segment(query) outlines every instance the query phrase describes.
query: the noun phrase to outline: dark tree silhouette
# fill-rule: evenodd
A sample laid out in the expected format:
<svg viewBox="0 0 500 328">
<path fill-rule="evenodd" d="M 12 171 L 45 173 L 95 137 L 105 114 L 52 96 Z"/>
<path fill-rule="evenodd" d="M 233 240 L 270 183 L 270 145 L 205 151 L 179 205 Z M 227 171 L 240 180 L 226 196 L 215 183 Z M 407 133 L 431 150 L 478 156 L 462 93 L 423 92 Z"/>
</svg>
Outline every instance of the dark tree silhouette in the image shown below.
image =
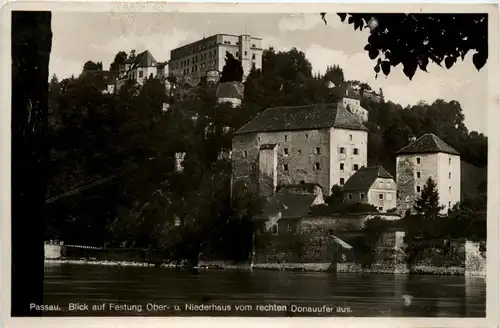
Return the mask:
<svg viewBox="0 0 500 328">
<path fill-rule="evenodd" d="M 226 60 L 225 58 L 226 63 L 222 70 L 220 82 L 222 83 L 229 82 L 242 82 L 244 72 L 240 61 L 235 58 L 230 52 L 226 52 Z"/>
<path fill-rule="evenodd" d="M 83 71 L 102 71 L 102 62 L 96 62 L 96 63 L 92 61 L 88 61 L 84 64 Z"/>
<path fill-rule="evenodd" d="M 390 72 L 392 67 L 402 64 L 404 74 L 411 80 L 418 68 L 425 72 L 430 61 L 440 66 L 444 63 L 447 69 L 451 68 L 459 58 L 463 60 L 470 51 L 475 51 L 472 59 L 475 67 L 479 70 L 485 65 L 488 57 L 488 14 L 355 14 L 339 13 L 341 21 L 353 25 L 355 30 L 362 30 L 366 28 L 370 30 L 370 35 L 365 49 L 372 60 L 377 60 L 374 69 L 377 74 L 381 71 L 387 76 Z"/>
<path fill-rule="evenodd" d="M 414 208 L 417 213 L 423 215 L 423 217 L 427 219 L 431 219 L 437 217 L 439 212 L 445 207 L 439 204 L 439 196 L 436 184 L 433 179 L 429 177 L 424 186 L 422 190 L 421 195 L 416 201 Z"/>
<path fill-rule="evenodd" d="M 12 186 L 11 247 L 12 251 L 11 266 L 11 316 L 37 316 L 41 314 L 30 309 L 30 303 L 43 304 L 43 277 L 44 255 L 43 236 L 46 187 L 46 166 L 48 155 L 46 132 L 47 127 L 49 66 L 49 59 L 52 45 L 51 12 L 13 11 L 12 16 L 12 99 L 12 150 L 11 182 Z"/>
<path fill-rule="evenodd" d="M 110 65 L 110 71 L 118 71 L 119 67 L 119 65 L 123 63 L 127 58 L 128 56 L 126 52 L 122 51 L 121 51 L 116 54 L 114 59 L 112 63 Z"/>
</svg>

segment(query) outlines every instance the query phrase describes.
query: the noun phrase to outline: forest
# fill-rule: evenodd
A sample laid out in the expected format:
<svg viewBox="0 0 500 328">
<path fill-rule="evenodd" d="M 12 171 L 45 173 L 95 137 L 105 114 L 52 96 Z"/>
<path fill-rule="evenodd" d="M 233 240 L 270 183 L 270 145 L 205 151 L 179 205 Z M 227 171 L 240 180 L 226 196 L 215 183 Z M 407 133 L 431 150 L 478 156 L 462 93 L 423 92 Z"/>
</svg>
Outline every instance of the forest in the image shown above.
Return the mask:
<svg viewBox="0 0 500 328">
<path fill-rule="evenodd" d="M 248 241 L 237 239 L 235 231 L 251 229 L 251 219 L 260 209 L 264 201 L 252 189 L 235 187 L 230 201 L 231 162 L 222 155 L 231 148 L 231 133 L 267 108 L 277 106 L 337 102 L 347 87 L 357 86 L 361 92 L 372 92 L 371 87 L 361 81 L 345 80 L 342 68 L 333 63 L 324 74 L 315 74 L 304 53 L 295 49 L 280 52 L 271 48 L 264 51 L 261 70 L 252 70 L 244 83 L 244 97 L 241 107 L 235 108 L 225 104 L 216 104 L 215 87 L 202 82 L 188 91 L 195 97 L 179 97 L 166 91 L 162 81 L 151 77 L 141 86 L 129 82 L 116 94 L 102 93 L 107 84 L 101 63 L 86 62 L 81 75 L 60 80 L 54 75 L 49 84 L 49 120 L 48 139 L 50 150 L 45 238 L 64 240 L 66 244 L 105 245 L 112 247 L 147 248 L 160 249 L 173 258 L 195 258 L 203 245 L 210 244 L 211 249 L 237 249 L 234 244 Z M 382 165 L 395 177 L 395 152 L 407 144 L 410 136 L 434 133 L 460 152 L 466 168 L 481 172 L 487 165 L 487 136 L 466 128 L 462 108 L 457 101 L 437 100 L 430 104 L 422 102 L 404 108 L 383 97 L 383 90 L 375 90 L 382 97 L 380 102 L 364 99 L 361 105 L 369 111 L 368 165 Z M 486 176 L 474 176 L 467 194 L 450 215 L 464 218 L 464 222 L 473 215 L 486 216 Z M 240 63 L 229 56 L 221 77 L 223 81 L 241 80 Z M 185 154 L 182 170 L 175 169 L 175 154 Z M 123 52 L 119 52 L 110 68 L 111 72 L 117 69 L 116 59 L 124 60 Z M 170 103 L 168 110 L 163 110 L 163 103 Z M 336 88 L 328 88 L 328 81 L 334 84 Z"/>
</svg>

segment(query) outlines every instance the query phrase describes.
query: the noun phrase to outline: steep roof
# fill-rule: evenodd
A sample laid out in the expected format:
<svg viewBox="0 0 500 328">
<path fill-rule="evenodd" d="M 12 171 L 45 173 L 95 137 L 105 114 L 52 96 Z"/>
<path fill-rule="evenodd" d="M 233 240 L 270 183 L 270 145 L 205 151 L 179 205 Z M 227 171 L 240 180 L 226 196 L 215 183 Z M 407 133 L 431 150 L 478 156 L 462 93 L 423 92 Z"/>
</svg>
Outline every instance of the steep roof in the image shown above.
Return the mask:
<svg viewBox="0 0 500 328">
<path fill-rule="evenodd" d="M 256 132 L 275 131 L 304 130 L 335 127 L 343 129 L 367 131 L 366 127 L 352 114 L 347 111 L 344 107 L 336 103 L 331 104 L 322 104 L 268 108 L 259 115 L 239 129 L 235 134 L 240 134 Z"/>
<path fill-rule="evenodd" d="M 392 175 L 391 175 L 381 166 L 374 166 L 370 167 L 365 167 L 360 169 L 353 175 L 347 180 L 343 187 L 343 191 L 356 190 L 366 190 L 370 188 L 377 178 L 384 178 L 393 179 Z"/>
<path fill-rule="evenodd" d="M 258 219 L 268 219 L 268 217 L 276 214 L 279 212 L 282 212 L 281 219 L 289 219 L 300 218 L 308 215 L 309 210 L 316 196 L 307 194 L 292 194 L 284 192 L 278 192 L 273 196 L 265 206 L 261 214 L 256 217 Z"/>
<path fill-rule="evenodd" d="M 225 83 L 221 83 L 217 86 L 216 97 L 219 98 L 231 98 L 242 99 L 243 97 L 243 86 L 241 83 L 233 82 L 227 82 Z"/>
<path fill-rule="evenodd" d="M 154 58 L 151 53 L 147 50 L 137 55 L 134 61 L 132 68 L 143 67 L 154 67 L 158 64 Z"/>
<path fill-rule="evenodd" d="M 396 152 L 397 155 L 409 154 L 428 153 L 446 153 L 454 155 L 460 155 L 460 153 L 456 150 L 447 144 L 435 135 L 431 133 L 423 135 L 419 138 L 405 147 Z"/>
</svg>

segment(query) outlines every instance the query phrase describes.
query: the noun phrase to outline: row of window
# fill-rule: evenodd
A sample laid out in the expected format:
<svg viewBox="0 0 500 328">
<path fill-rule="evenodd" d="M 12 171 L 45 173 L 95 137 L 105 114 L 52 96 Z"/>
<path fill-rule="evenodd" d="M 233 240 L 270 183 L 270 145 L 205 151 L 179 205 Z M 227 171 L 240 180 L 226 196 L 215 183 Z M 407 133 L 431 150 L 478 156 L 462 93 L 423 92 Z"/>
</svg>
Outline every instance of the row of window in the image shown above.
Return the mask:
<svg viewBox="0 0 500 328">
<path fill-rule="evenodd" d="M 417 193 L 420 193 L 422 190 L 421 186 L 416 186 L 416 189 Z M 449 190 L 450 195 L 452 191 L 452 187 L 450 185 Z"/>
<path fill-rule="evenodd" d="M 416 158 L 416 163 L 419 164 L 421 164 L 421 158 L 419 157 Z M 452 162 L 452 158 L 450 157 L 449 157 L 448 163 L 450 166 Z"/>
<path fill-rule="evenodd" d="M 185 49 L 182 51 L 175 51 L 173 54 L 172 58 L 184 57 L 189 55 L 200 51 L 205 50 L 214 46 L 217 44 L 217 43 L 216 39 L 212 41 L 204 42 L 189 49 L 189 48 Z M 231 45 L 231 41 L 225 40 L 222 44 Z M 252 48 L 256 48 L 256 44 L 252 44 Z M 238 41 L 234 44 L 239 45 Z"/>
<path fill-rule="evenodd" d="M 416 176 L 419 180 L 421 177 L 421 172 L 417 171 L 416 174 Z M 452 173 L 450 171 L 448 175 L 449 179 L 453 178 L 452 177 Z"/>
<path fill-rule="evenodd" d="M 284 135 L 284 141 L 287 142 L 288 140 L 288 135 Z M 306 140 L 308 140 L 309 135 L 307 133 L 304 135 Z M 351 133 L 349 136 L 349 140 L 352 141 L 353 139 L 353 137 Z M 260 142 L 260 137 L 258 138 L 259 140 Z"/>
<path fill-rule="evenodd" d="M 346 153 L 346 148 L 344 147 L 339 147 L 339 153 L 342 154 L 346 154 L 347 152 Z M 358 155 L 359 153 L 359 149 L 357 148 L 353 148 L 353 155 Z"/>
<path fill-rule="evenodd" d="M 385 193 L 385 198 L 383 192 L 378 194 L 378 199 L 380 200 L 384 200 L 384 197 L 385 199 L 386 200 L 392 200 L 392 194 L 386 194 Z M 366 199 L 365 198 L 365 193 L 361 193 L 363 192 L 359 193 L 359 198 L 362 200 Z M 353 197 L 352 193 L 348 193 L 348 198 L 350 201 Z"/>
<path fill-rule="evenodd" d="M 313 170 L 317 170 L 315 171 L 321 170 L 321 166 L 319 162 L 315 162 L 313 166 Z M 288 172 L 289 170 L 289 165 L 290 164 L 286 163 L 284 164 L 283 165 L 283 171 Z"/>
</svg>

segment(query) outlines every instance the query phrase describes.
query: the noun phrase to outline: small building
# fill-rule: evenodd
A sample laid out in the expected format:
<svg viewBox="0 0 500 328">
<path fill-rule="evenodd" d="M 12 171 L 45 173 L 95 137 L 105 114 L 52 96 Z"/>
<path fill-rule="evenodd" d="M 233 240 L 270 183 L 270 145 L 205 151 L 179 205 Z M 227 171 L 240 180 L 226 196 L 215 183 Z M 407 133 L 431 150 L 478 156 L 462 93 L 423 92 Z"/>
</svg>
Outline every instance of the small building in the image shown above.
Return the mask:
<svg viewBox="0 0 500 328">
<path fill-rule="evenodd" d="M 343 187 L 344 195 L 344 201 L 348 203 L 359 203 L 370 204 L 376 207 L 380 212 L 386 212 L 397 207 L 397 188 L 394 178 L 381 166 L 363 167 L 348 179 Z"/>
<path fill-rule="evenodd" d="M 345 94 L 342 98 L 342 104 L 353 114 L 362 122 L 367 122 L 369 117 L 368 109 L 367 110 L 361 106 L 361 98 L 359 95 L 359 93 L 347 87 Z"/>
<path fill-rule="evenodd" d="M 412 138 L 407 146 L 397 152 L 396 162 L 398 193 L 398 208 L 403 212 L 412 209 L 415 202 L 420 196 L 423 188 L 429 177 L 436 183 L 440 203 L 443 207 L 442 213 L 444 214 L 458 202 L 460 201 L 461 191 L 461 161 L 459 152 L 432 133 L 422 135 L 419 139 Z"/>
<path fill-rule="evenodd" d="M 165 62 L 157 62 L 150 52 L 147 50 L 135 56 L 132 52 L 132 57 L 124 61 L 119 67 L 119 77 L 116 83 L 116 89 L 117 91 L 124 85 L 127 80 L 132 80 L 142 86 L 147 78 L 158 78 L 162 80 L 168 75 L 166 71 L 167 63 Z"/>
<path fill-rule="evenodd" d="M 277 185 L 308 183 L 319 184 L 328 196 L 331 192 L 331 188 L 335 185 L 342 185 L 360 168 L 367 165 L 367 143 L 368 133 L 366 127 L 339 103 L 269 108 L 235 132 L 232 142 L 233 156 L 233 182 L 242 179 L 250 179 L 258 182 L 260 194 L 264 196 L 272 196 Z"/>
<path fill-rule="evenodd" d="M 219 83 L 217 87 L 216 95 L 218 103 L 230 103 L 232 107 L 236 107 L 240 106 L 243 98 L 243 83 L 239 82 L 227 82 L 223 83 Z"/>
</svg>

